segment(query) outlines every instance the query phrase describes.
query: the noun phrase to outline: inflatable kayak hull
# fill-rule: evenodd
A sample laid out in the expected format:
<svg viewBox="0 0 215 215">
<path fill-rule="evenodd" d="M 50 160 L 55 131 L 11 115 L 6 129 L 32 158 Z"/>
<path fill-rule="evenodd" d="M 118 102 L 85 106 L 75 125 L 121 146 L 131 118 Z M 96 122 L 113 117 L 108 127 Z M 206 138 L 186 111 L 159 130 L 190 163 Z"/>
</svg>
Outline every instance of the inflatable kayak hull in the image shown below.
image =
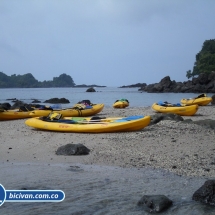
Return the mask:
<svg viewBox="0 0 215 215">
<path fill-rule="evenodd" d="M 56 122 L 44 121 L 41 118 L 37 117 L 25 120 L 25 124 L 29 126 L 37 129 L 53 131 L 65 132 L 84 133 L 99 133 L 116 132 L 133 131 L 140 130 L 148 126 L 151 120 L 150 116 L 130 116 L 132 117 L 119 118 L 121 117 L 113 118 L 107 118 L 103 120 L 100 121 L 96 120 L 91 120 L 91 121 L 87 119 L 81 121 L 79 118 L 79 120 L 75 120 L 67 117 L 63 118 Z"/>
<path fill-rule="evenodd" d="M 65 117 L 69 117 L 87 116 L 92 116 L 102 111 L 104 107 L 104 104 L 96 104 L 92 106 L 92 108 L 80 110 L 73 108 L 64 109 L 56 110 L 37 110 L 31 111 L 30 116 L 30 117 L 34 117 L 47 116 L 52 112 L 56 112 L 62 114 L 64 118 Z"/>
<path fill-rule="evenodd" d="M 164 113 L 170 113 L 177 114 L 183 116 L 191 116 L 195 114 L 198 110 L 198 105 L 182 106 L 163 106 L 159 105 L 156 103 L 155 102 L 152 106 L 152 109 L 157 112 Z"/>
</svg>

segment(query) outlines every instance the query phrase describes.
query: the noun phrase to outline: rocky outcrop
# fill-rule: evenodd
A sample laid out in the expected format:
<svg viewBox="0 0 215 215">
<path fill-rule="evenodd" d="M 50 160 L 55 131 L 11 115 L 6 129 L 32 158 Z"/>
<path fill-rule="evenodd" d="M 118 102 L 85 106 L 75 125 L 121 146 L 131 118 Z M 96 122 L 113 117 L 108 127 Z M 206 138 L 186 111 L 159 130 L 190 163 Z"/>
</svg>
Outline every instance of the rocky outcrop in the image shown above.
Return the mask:
<svg viewBox="0 0 215 215">
<path fill-rule="evenodd" d="M 96 90 L 92 87 L 91 87 L 87 89 L 86 92 L 96 92 Z"/>
<path fill-rule="evenodd" d="M 7 110 L 9 110 L 11 107 L 10 103 L 0 103 L 0 109 Z"/>
<path fill-rule="evenodd" d="M 151 84 L 144 86 L 139 89 L 139 91 L 144 91 L 150 93 L 163 93 L 167 92 L 180 93 L 203 93 L 201 92 L 208 93 L 215 93 L 215 73 L 214 71 L 209 74 L 205 73 L 200 74 L 197 78 L 183 82 L 177 82 L 174 80 L 172 81 L 169 76 L 164 77 L 159 83 Z"/>
<path fill-rule="evenodd" d="M 184 121 L 183 117 L 180 116 L 176 114 L 168 113 L 166 114 L 162 113 L 158 113 L 156 114 L 151 116 L 151 120 L 150 125 L 153 125 L 158 123 L 163 120 L 169 120 L 180 121 Z"/>
<path fill-rule="evenodd" d="M 164 195 L 144 195 L 138 202 L 138 206 L 142 206 L 144 210 L 150 213 L 159 213 L 166 210 L 167 209 L 171 206 L 173 202 L 169 198 Z"/>
<path fill-rule="evenodd" d="M 31 102 L 34 103 L 40 103 L 42 102 L 36 99 L 35 99 Z"/>
<path fill-rule="evenodd" d="M 88 155 L 90 151 L 91 150 L 87 148 L 87 147 L 82 144 L 78 143 L 79 144 L 67 144 L 58 148 L 56 152 L 57 155 Z"/>
<path fill-rule="evenodd" d="M 207 180 L 202 187 L 199 188 L 193 195 L 192 199 L 196 201 L 200 201 L 199 202 L 215 206 L 215 180 Z"/>
<path fill-rule="evenodd" d="M 12 105 L 10 109 L 18 109 L 22 106 L 29 105 L 23 102 L 24 101 L 16 100 L 13 105 Z"/>
<path fill-rule="evenodd" d="M 60 98 L 52 98 L 43 102 L 46 102 L 44 103 L 58 104 L 66 104 L 71 102 L 67 99 L 63 98 L 58 99 Z"/>
</svg>

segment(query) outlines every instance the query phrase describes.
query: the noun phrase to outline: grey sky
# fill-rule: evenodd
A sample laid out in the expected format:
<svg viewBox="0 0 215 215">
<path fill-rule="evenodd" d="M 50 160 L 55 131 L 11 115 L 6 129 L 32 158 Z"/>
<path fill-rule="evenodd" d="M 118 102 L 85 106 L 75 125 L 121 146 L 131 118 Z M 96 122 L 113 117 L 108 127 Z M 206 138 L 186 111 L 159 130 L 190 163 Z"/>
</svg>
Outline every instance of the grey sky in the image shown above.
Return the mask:
<svg viewBox="0 0 215 215">
<path fill-rule="evenodd" d="M 193 68 L 196 54 L 200 51 L 205 40 L 215 39 L 215 0 L 209 0 L 0 0 L 0 70 L 8 75 L 31 73 L 38 81 L 51 80 L 63 73 L 70 75 L 76 84 L 93 84 L 109 86 L 119 86 L 140 83 L 156 83 L 169 74 L 171 80 L 180 81 L 186 81 L 186 71 Z"/>
</svg>

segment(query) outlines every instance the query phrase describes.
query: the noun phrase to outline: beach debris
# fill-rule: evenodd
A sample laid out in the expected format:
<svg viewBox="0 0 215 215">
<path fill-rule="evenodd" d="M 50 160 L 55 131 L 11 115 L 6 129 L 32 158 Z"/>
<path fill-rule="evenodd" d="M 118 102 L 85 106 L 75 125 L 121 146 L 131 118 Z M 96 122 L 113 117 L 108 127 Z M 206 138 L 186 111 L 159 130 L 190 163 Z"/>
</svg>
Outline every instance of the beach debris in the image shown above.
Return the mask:
<svg viewBox="0 0 215 215">
<path fill-rule="evenodd" d="M 80 143 L 76 144 L 67 144 L 63 146 L 61 146 L 57 149 L 56 154 L 59 155 L 88 155 L 90 151 L 91 150 L 87 148 L 87 147 Z"/>
<path fill-rule="evenodd" d="M 138 206 L 142 206 L 145 211 L 152 213 L 158 213 L 163 212 L 163 211 L 168 209 L 172 204 L 172 200 L 171 200 L 167 197 L 164 195 L 144 195 L 138 202 Z"/>
<path fill-rule="evenodd" d="M 202 203 L 203 203 L 215 206 L 215 180 L 208 180 L 196 191 L 195 191 L 192 197 L 193 200 L 198 201 Z"/>
</svg>

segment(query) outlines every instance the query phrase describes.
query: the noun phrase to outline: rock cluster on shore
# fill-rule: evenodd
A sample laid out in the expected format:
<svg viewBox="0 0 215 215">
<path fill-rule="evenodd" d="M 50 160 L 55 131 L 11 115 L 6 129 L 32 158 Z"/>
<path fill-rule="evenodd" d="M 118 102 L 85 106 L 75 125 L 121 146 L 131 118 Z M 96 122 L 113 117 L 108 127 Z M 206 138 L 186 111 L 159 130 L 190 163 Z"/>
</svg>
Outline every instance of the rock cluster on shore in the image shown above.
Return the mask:
<svg viewBox="0 0 215 215">
<path fill-rule="evenodd" d="M 164 77 L 159 83 L 151 84 L 143 86 L 138 90 L 140 91 L 144 91 L 150 93 L 161 93 L 165 92 L 182 93 L 203 93 L 201 92 L 208 93 L 215 93 L 215 71 L 214 71 L 209 74 L 207 73 L 202 73 L 197 77 L 187 81 L 183 82 L 176 82 L 174 79 L 172 82 L 169 76 Z"/>
</svg>

